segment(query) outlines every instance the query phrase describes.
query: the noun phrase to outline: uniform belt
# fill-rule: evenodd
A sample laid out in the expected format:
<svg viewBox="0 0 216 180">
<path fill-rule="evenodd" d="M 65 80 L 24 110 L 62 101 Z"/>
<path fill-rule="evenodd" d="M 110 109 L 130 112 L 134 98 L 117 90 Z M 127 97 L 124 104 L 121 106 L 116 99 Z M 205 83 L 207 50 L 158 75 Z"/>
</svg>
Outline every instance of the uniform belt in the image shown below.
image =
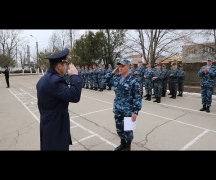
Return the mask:
<svg viewBox="0 0 216 180">
<path fill-rule="evenodd" d="M 68 111 L 68 109 L 64 109 L 54 110 L 45 109 L 41 109 L 41 112 L 44 113 L 67 113 Z"/>
</svg>

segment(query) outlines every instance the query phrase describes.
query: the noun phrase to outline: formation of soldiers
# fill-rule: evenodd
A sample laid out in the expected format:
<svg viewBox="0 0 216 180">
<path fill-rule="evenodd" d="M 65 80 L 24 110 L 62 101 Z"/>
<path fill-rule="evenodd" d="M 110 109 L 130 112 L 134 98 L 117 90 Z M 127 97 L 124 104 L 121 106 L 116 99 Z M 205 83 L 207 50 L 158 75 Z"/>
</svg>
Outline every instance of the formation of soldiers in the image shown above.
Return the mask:
<svg viewBox="0 0 216 180">
<path fill-rule="evenodd" d="M 167 69 L 165 64 L 155 64 L 153 68 L 150 63 L 144 65 L 142 61 L 139 61 L 136 69 L 132 63 L 130 69 L 130 74 L 136 79 L 140 86 L 145 88 L 146 94 L 141 93 L 141 98 L 146 97 L 145 100 L 151 101 L 152 98 L 155 98 L 154 102 L 161 103 L 161 97 L 165 97 L 168 88 L 170 92 L 168 95 L 171 95 L 170 98 L 176 99 L 176 95 L 182 97 L 184 89 L 184 82 L 186 73 L 183 69 L 183 67 L 181 64 L 177 69 L 177 64 L 172 62 L 171 69 Z M 76 67 L 78 71 L 78 75 L 82 77 L 83 81 L 83 88 L 97 91 L 110 90 L 112 89 L 112 79 L 107 83 L 103 83 L 103 79 L 106 74 L 112 72 L 113 70 L 112 66 L 109 63 L 108 68 L 105 68 L 103 64 L 95 64 L 92 66 L 84 66 L 80 67 L 78 64 Z M 151 96 L 154 95 L 154 97 Z"/>
</svg>

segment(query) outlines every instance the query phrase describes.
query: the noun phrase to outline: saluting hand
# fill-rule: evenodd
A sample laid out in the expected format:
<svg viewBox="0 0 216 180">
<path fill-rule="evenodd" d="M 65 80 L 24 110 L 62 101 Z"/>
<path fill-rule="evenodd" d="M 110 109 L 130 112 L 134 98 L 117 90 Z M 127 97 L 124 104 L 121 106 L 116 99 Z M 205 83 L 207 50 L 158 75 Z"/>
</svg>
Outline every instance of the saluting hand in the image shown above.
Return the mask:
<svg viewBox="0 0 216 180">
<path fill-rule="evenodd" d="M 68 74 L 69 76 L 74 75 L 78 75 L 78 72 L 75 66 L 73 65 L 75 64 L 70 63 L 69 65 Z"/>
<path fill-rule="evenodd" d="M 118 66 L 111 72 L 114 74 L 119 70 L 119 66 Z"/>
</svg>

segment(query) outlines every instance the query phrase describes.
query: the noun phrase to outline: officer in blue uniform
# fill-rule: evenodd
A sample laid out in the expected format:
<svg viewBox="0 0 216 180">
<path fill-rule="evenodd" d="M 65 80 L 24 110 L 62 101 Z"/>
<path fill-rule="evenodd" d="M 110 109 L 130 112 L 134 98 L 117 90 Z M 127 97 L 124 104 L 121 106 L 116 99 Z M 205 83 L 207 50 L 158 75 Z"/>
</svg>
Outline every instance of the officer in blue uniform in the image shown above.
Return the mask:
<svg viewBox="0 0 216 180">
<path fill-rule="evenodd" d="M 204 66 L 200 68 L 199 72 L 198 70 L 198 75 L 201 79 L 200 83 L 201 89 L 201 93 L 202 103 L 203 107 L 199 110 L 202 111 L 206 111 L 208 113 L 210 112 L 210 108 L 212 101 L 212 97 L 214 89 L 216 73 L 216 66 L 213 65 L 213 59 L 212 57 L 208 57 L 207 60 L 207 65 Z"/>
<path fill-rule="evenodd" d="M 130 151 L 131 149 L 131 143 L 133 139 L 133 132 L 132 130 L 126 131 L 124 131 L 124 117 L 131 117 L 131 121 L 136 121 L 138 114 L 142 107 L 141 90 L 140 84 L 133 78 L 131 74 L 129 74 L 130 65 L 130 61 L 125 59 L 120 62 L 116 64 L 119 65 L 113 71 L 113 72 L 106 74 L 103 80 L 103 83 L 107 83 L 113 76 L 113 87 L 116 95 L 114 100 L 113 109 L 114 116 L 115 120 L 116 128 L 117 133 L 121 140 L 120 145 L 114 149 L 116 150 L 114 151 Z"/>
<path fill-rule="evenodd" d="M 67 65 L 68 61 L 66 59 L 70 51 L 67 49 L 51 55 L 44 59 L 49 59 L 50 66 L 46 74 L 40 78 L 36 86 L 37 91 L 38 107 L 40 114 L 40 149 L 43 151 L 52 150 L 56 150 L 69 151 L 69 145 L 72 145 L 72 141 L 70 133 L 70 122 L 68 110 L 69 102 L 74 103 L 78 103 L 80 100 L 83 82 L 80 76 L 78 76 L 78 72 L 74 65 L 70 63 L 68 70 L 68 75 L 70 78 L 70 87 L 62 76 L 66 73 Z"/>
</svg>

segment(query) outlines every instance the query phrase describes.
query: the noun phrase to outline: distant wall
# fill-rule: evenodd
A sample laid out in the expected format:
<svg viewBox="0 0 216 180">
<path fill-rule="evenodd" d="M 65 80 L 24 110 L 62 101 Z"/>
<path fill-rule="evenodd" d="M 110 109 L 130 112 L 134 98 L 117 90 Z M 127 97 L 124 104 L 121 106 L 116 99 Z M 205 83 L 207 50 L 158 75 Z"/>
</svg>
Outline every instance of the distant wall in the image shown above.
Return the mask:
<svg viewBox="0 0 216 180">
<path fill-rule="evenodd" d="M 189 63 L 183 64 L 183 67 L 186 72 L 185 83 L 185 85 L 199 86 L 200 84 L 200 76 L 199 78 L 197 74 L 198 72 L 202 66 L 206 65 L 206 61 L 205 63 L 198 62 L 200 63 Z M 214 63 L 213 63 L 214 65 L 216 64 Z"/>
</svg>

